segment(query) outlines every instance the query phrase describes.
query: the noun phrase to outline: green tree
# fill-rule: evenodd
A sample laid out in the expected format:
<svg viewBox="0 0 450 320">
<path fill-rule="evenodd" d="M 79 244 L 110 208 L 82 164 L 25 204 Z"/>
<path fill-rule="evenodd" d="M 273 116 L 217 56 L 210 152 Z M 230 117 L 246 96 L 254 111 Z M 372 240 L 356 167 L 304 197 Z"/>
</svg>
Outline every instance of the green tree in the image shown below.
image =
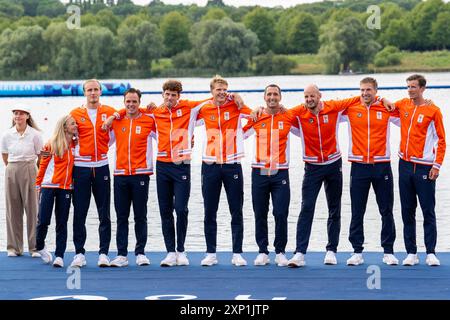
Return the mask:
<svg viewBox="0 0 450 320">
<path fill-rule="evenodd" d="M 258 36 L 259 42 L 259 50 L 261 53 L 265 53 L 271 49 L 274 44 L 275 36 L 275 21 L 267 10 L 260 7 L 257 7 L 244 16 L 243 21 L 246 27 L 254 32 Z"/>
<path fill-rule="evenodd" d="M 20 0 L 16 2 L 18 2 L 23 6 L 24 10 L 24 15 L 29 16 L 36 16 L 36 10 L 38 6 L 40 1 L 38 0 Z"/>
<path fill-rule="evenodd" d="M 287 45 L 289 53 L 317 53 L 319 46 L 319 31 L 314 19 L 312 15 L 308 13 L 299 13 L 294 19 L 289 27 L 287 34 Z"/>
<path fill-rule="evenodd" d="M 436 20 L 432 25 L 432 32 L 431 39 L 435 47 L 438 48 L 446 49 L 450 48 L 450 11 L 445 11 L 439 13 Z"/>
<path fill-rule="evenodd" d="M 326 65 L 327 71 L 336 71 L 337 65 L 342 66 L 339 70 L 349 71 L 351 63 L 363 66 L 367 64 L 381 47 L 373 38 L 373 33 L 364 26 L 361 21 L 354 17 L 349 17 L 341 21 L 333 21 L 322 27 L 322 32 L 320 38 L 321 45 L 319 53 L 323 61 Z"/>
<path fill-rule="evenodd" d="M 374 61 L 375 66 L 379 67 L 396 65 L 400 64 L 401 60 L 401 57 L 400 52 L 398 48 L 394 46 L 386 46 L 383 50 L 379 51 L 375 56 Z"/>
<path fill-rule="evenodd" d="M 273 51 L 269 51 L 265 54 L 257 56 L 253 59 L 255 66 L 255 73 L 259 75 L 282 75 L 289 74 L 291 69 L 295 67 L 296 63 L 287 57 L 285 56 L 274 55 Z"/>
<path fill-rule="evenodd" d="M 24 10 L 23 6 L 19 3 L 15 3 L 8 0 L 0 0 L 0 18 L 1 16 L 8 17 L 20 17 L 24 15 Z"/>
<path fill-rule="evenodd" d="M 58 0 L 40 0 L 38 5 L 36 9 L 36 15 L 39 15 L 51 17 L 55 17 L 60 15 L 64 15 L 66 13 L 66 9 L 64 5 Z"/>
<path fill-rule="evenodd" d="M 113 33 L 108 28 L 93 26 L 89 26 L 76 31 L 75 46 L 74 48 L 66 48 L 63 54 L 67 53 L 71 60 L 71 62 L 77 64 L 77 72 L 74 74 L 78 77 L 86 78 L 101 77 L 106 77 L 115 67 L 117 63 L 117 52 L 115 46 L 114 48 L 115 41 Z M 71 53 L 66 52 L 73 49 Z"/>
<path fill-rule="evenodd" d="M 48 49 L 49 58 L 48 61 L 48 65 L 49 71 L 53 77 L 64 79 L 80 75 L 79 68 L 79 62 L 78 51 L 76 47 L 76 37 L 77 31 L 73 30 L 69 30 L 64 22 L 60 22 L 58 23 L 51 23 L 43 33 L 43 39 Z"/>
<path fill-rule="evenodd" d="M 172 56 L 182 51 L 190 49 L 189 35 L 189 31 L 191 26 L 191 21 L 187 17 L 183 15 L 178 12 L 170 12 L 164 16 L 161 22 L 160 27 L 164 39 L 164 43 L 166 50 L 166 56 Z"/>
<path fill-rule="evenodd" d="M 429 50 L 437 47 L 433 45 L 431 37 L 432 33 L 432 26 L 433 22 L 437 20 L 437 16 L 444 8 L 444 3 L 440 0 L 429 0 L 425 2 L 422 2 L 413 8 L 407 19 L 410 21 L 410 27 L 412 31 L 412 36 L 411 49 L 416 50 Z"/>
<path fill-rule="evenodd" d="M 248 66 L 251 59 L 258 52 L 258 39 L 255 33 L 245 28 L 243 24 L 234 22 L 228 18 L 220 20 L 211 20 L 203 21 L 194 25 L 190 35 L 197 66 L 204 68 L 211 68 L 220 72 L 229 73 L 249 70 Z"/>
<path fill-rule="evenodd" d="M 134 59 L 137 63 L 136 67 L 142 70 L 151 71 L 151 65 L 152 61 L 161 57 L 164 48 L 162 36 L 157 26 L 147 21 L 145 21 L 135 26 L 121 25 L 118 30 L 118 37 L 121 50 L 126 56 L 127 59 Z"/>
<path fill-rule="evenodd" d="M 203 16 L 201 20 L 203 21 L 212 20 L 220 20 L 226 17 L 227 17 L 227 15 L 225 11 L 223 9 L 214 7 L 210 9 L 209 9 L 205 15 Z"/>
<path fill-rule="evenodd" d="M 380 43 L 386 46 L 389 45 L 396 46 L 401 49 L 407 49 L 412 41 L 412 32 L 410 28 L 409 24 L 406 20 L 402 19 L 397 19 L 390 21 L 388 26 L 384 32 L 380 35 L 379 39 Z"/>
<path fill-rule="evenodd" d="M 46 55 L 46 50 L 42 35 L 44 31 L 40 26 L 22 26 L 15 30 L 7 29 L 0 35 L 0 72 L 2 76 L 16 78 L 25 76 L 30 72 L 34 72 L 44 63 Z"/>
</svg>

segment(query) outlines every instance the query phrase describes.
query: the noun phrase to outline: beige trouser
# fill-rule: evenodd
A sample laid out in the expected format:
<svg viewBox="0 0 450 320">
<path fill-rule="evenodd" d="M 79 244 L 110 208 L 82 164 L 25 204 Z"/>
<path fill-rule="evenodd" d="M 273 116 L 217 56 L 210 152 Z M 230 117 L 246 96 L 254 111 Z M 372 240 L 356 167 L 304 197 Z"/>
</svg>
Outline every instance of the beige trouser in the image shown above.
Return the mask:
<svg viewBox="0 0 450 320">
<path fill-rule="evenodd" d="M 35 185 L 37 169 L 35 160 L 27 162 L 19 162 L 7 163 L 5 181 L 6 203 L 7 244 L 7 250 L 12 251 L 19 255 L 23 254 L 23 215 L 25 209 L 27 219 L 28 248 L 30 253 L 36 250 L 36 229 L 38 209 L 38 203 Z"/>
</svg>

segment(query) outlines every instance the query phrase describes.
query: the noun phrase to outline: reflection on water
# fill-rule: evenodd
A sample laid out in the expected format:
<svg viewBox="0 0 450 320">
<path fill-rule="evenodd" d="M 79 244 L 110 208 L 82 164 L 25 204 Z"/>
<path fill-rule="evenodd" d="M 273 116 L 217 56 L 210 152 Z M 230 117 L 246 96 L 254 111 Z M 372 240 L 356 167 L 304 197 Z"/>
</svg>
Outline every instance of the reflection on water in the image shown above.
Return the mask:
<svg viewBox="0 0 450 320">
<path fill-rule="evenodd" d="M 43 131 L 44 137 L 48 139 L 58 118 L 84 102 L 83 97 L 54 98 L 0 98 L 0 106 L 3 120 L 0 124 L 0 132 L 4 132 L 10 124 L 9 116 L 12 104 L 19 101 L 26 103 L 31 107 L 33 116 Z M 253 89 L 262 88 L 271 83 L 279 84 L 283 88 L 301 88 L 310 83 L 317 83 L 321 88 L 346 87 L 358 87 L 359 80 L 365 75 L 351 76 L 298 76 L 235 78 L 229 78 L 230 89 Z M 201 131 L 196 130 L 192 175 L 192 188 L 189 206 L 189 223 L 186 244 L 186 251 L 204 251 L 206 247 L 203 232 L 203 206 L 200 181 L 200 169 Z M 437 199 L 436 212 L 438 223 L 438 236 L 437 251 L 450 251 L 450 190 L 449 151 L 446 156 L 437 185 L 436 195 Z M 301 203 L 301 185 L 304 167 L 301 158 L 301 144 L 299 139 L 293 136 L 291 140 L 291 167 L 290 171 L 291 189 L 291 197 L 287 251 L 292 252 L 295 248 L 295 239 L 296 225 Z M 344 187 L 342 201 L 342 224 L 339 251 L 352 251 L 348 236 L 351 213 L 350 208 L 349 181 L 350 166 L 347 160 L 348 137 L 346 123 L 339 129 L 339 137 L 343 158 Z M 243 160 L 245 201 L 244 206 L 244 251 L 257 251 L 254 236 L 254 221 L 251 203 L 250 166 L 253 137 L 245 143 L 247 155 Z M 157 202 L 155 180 L 152 175 L 150 187 L 148 222 L 149 232 L 147 251 L 165 251 Z M 365 220 L 365 250 L 381 252 L 380 239 L 381 221 L 372 190 L 369 197 Z M 327 208 L 324 193 L 322 190 L 318 198 L 309 249 L 313 251 L 324 251 L 327 240 L 326 233 Z M 231 251 L 230 215 L 224 191 L 223 189 L 218 214 L 218 251 Z M 98 220 L 93 198 L 87 220 L 88 235 L 86 250 L 98 250 Z M 449 90 L 429 90 L 424 94 L 441 107 L 447 132 L 450 128 L 450 112 L 448 106 Z M 4 196 L 4 167 L 2 162 L 0 169 L 0 250 L 6 250 L 5 202 Z M 399 195 L 397 182 L 394 186 L 395 197 L 394 212 L 397 234 L 395 245 L 395 251 L 404 251 Z M 393 86 L 404 85 L 407 74 L 380 74 L 375 76 L 381 86 Z M 392 126 L 390 138 L 391 142 L 392 164 L 395 181 L 398 177 L 397 169 L 398 161 L 396 154 L 399 142 L 399 129 Z M 160 90 L 164 78 L 150 80 L 129 80 L 134 87 L 147 91 Z M 182 80 L 185 90 L 207 90 L 209 86 L 209 79 L 187 78 Z M 425 74 L 430 85 L 450 85 L 450 73 Z M 288 108 L 303 102 L 303 93 L 283 93 L 282 103 Z M 264 104 L 262 93 L 243 93 L 242 95 L 247 105 L 253 108 Z M 323 93 L 323 99 L 337 99 L 357 95 L 359 91 L 327 91 Z M 419 208 L 417 214 L 417 239 L 419 251 L 424 251 L 423 240 L 423 218 Z M 379 91 L 379 95 L 394 101 L 407 96 L 405 89 L 404 90 Z M 102 102 L 118 109 L 123 105 L 122 97 L 103 97 Z M 115 212 L 111 203 L 112 235 L 111 250 L 115 250 Z M 163 100 L 159 95 L 143 96 L 143 105 L 152 100 L 158 104 Z M 134 250 L 133 220 L 131 216 L 129 250 Z M 273 219 L 269 213 L 269 243 L 273 242 Z M 208 98 L 205 94 L 182 96 L 188 99 L 197 100 Z M 70 217 L 68 251 L 73 251 L 71 221 Z M 54 250 L 54 231 L 50 231 L 48 238 L 50 250 Z M 113 157 L 110 150 L 110 164 Z M 50 230 L 54 230 L 53 223 Z"/>
</svg>

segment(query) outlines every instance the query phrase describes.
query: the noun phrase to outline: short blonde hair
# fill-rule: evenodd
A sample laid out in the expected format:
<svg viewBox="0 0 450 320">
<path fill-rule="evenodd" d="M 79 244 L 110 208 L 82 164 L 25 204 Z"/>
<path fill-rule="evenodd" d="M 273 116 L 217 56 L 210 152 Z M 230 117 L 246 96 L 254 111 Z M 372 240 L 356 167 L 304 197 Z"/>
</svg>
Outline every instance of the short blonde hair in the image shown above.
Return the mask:
<svg viewBox="0 0 450 320">
<path fill-rule="evenodd" d="M 219 75 L 215 75 L 212 79 L 210 83 L 210 89 L 213 90 L 216 84 L 226 84 L 224 85 L 228 86 L 228 82 Z"/>
<path fill-rule="evenodd" d="M 83 84 L 83 93 L 85 90 L 85 85 L 91 82 L 96 82 L 98 85 L 101 91 L 102 89 L 102 87 L 100 82 L 96 79 L 88 79 L 90 80 L 86 80 Z"/>
</svg>

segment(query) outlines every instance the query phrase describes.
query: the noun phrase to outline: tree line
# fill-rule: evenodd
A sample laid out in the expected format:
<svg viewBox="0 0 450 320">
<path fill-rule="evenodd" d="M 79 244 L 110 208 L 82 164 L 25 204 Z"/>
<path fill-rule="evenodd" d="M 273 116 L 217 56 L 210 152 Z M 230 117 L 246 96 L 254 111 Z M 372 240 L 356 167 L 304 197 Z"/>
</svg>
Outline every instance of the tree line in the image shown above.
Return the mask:
<svg viewBox="0 0 450 320">
<path fill-rule="evenodd" d="M 267 8 L 256 6 L 233 7 L 224 5 L 222 0 L 210 0 L 206 6 L 188 5 L 166 5 L 159 0 L 155 0 L 146 6 L 135 5 L 129 0 L 74 0 L 64 3 L 57 0 L 0 0 L 0 79 L 58 79 L 100 77 L 123 78 L 165 75 L 182 76 L 208 74 L 220 72 L 225 75 L 262 74 L 288 74 L 295 64 L 288 55 L 307 53 L 319 55 L 325 64 L 327 74 L 350 70 L 363 70 L 370 62 L 380 66 L 398 63 L 398 50 L 420 51 L 450 48 L 450 3 L 445 3 L 441 0 L 400 0 L 396 1 L 374 0 L 358 0 L 328 1 L 300 5 L 285 9 L 281 7 Z M 67 21 L 72 14 L 67 12 L 68 5 L 77 5 L 81 8 L 80 29 L 68 29 Z M 366 10 L 371 5 L 376 5 L 380 8 L 379 29 L 368 28 L 366 22 L 373 17 L 373 13 Z"/>
</svg>

